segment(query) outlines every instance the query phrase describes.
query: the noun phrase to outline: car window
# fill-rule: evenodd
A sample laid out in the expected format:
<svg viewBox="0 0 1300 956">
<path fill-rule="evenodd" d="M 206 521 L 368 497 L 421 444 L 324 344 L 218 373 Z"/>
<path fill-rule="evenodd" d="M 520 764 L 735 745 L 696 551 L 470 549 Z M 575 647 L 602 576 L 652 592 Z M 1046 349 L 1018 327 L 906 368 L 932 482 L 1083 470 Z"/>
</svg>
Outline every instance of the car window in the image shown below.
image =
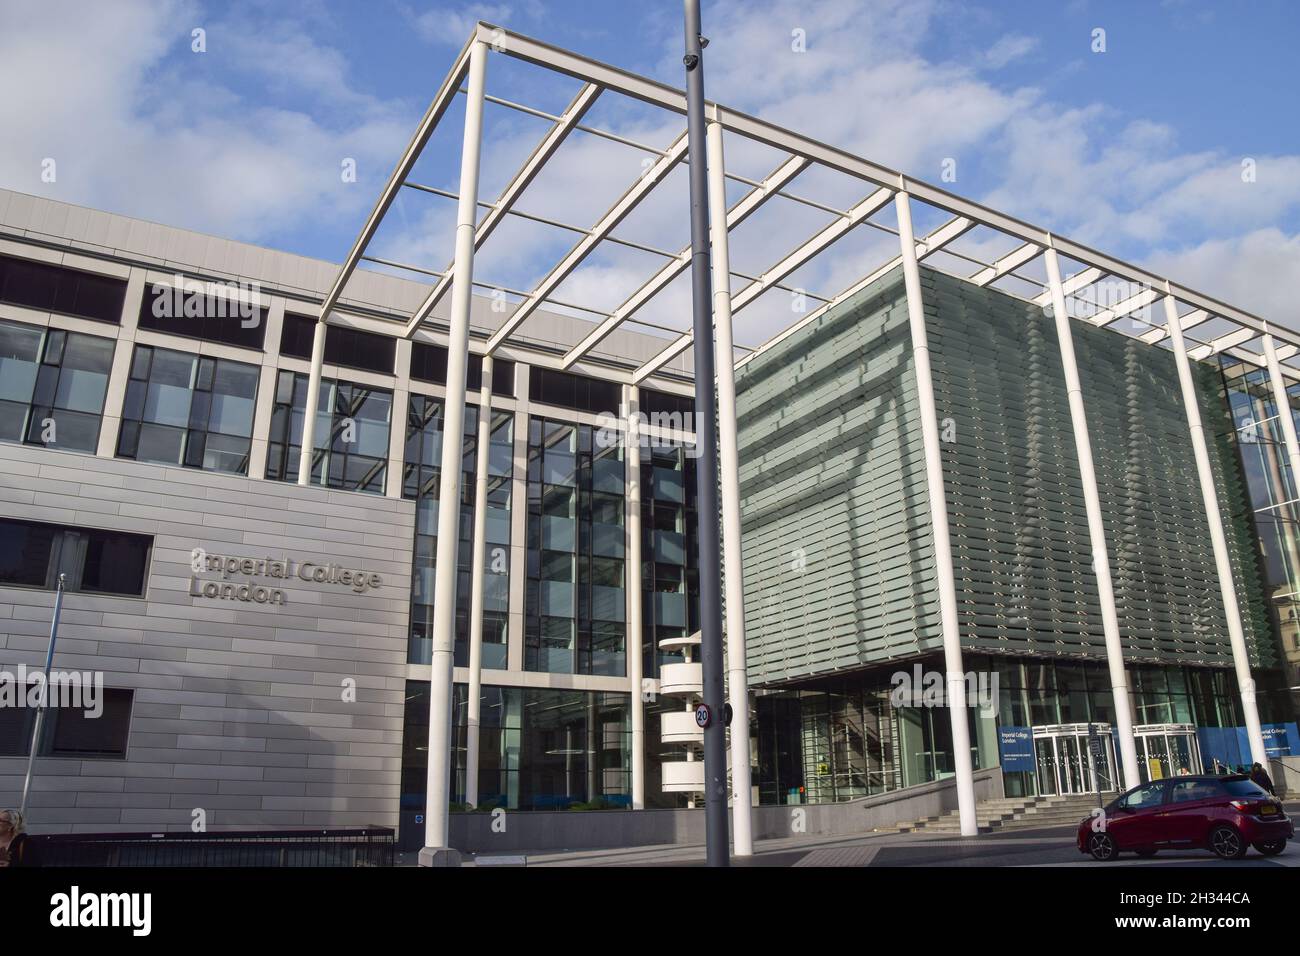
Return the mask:
<svg viewBox="0 0 1300 956">
<path fill-rule="evenodd" d="M 1121 798 L 1117 804 L 1122 808 L 1133 810 L 1146 808 L 1158 805 L 1163 801 L 1164 784 L 1159 783 L 1152 783 L 1135 790 Z"/>
<path fill-rule="evenodd" d="M 1267 792 L 1252 781 L 1247 779 L 1224 781 L 1223 785 L 1233 797 L 1246 797 L 1255 799 L 1268 798 Z"/>
<path fill-rule="evenodd" d="M 1179 803 L 1209 799 L 1219 795 L 1220 791 L 1214 782 L 1201 780 L 1190 780 L 1186 781 L 1177 781 L 1172 784 L 1170 802 Z"/>
</svg>

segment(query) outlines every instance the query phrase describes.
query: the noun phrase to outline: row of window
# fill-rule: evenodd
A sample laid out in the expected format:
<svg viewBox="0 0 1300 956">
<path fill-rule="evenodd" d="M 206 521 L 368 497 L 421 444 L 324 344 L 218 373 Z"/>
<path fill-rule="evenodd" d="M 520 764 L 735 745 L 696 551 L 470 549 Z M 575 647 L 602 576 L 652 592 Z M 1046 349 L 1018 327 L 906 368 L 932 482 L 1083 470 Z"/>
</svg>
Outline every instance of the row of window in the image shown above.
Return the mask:
<svg viewBox="0 0 1300 956">
<path fill-rule="evenodd" d="M 245 302 L 221 288 L 221 283 L 202 284 L 196 281 L 192 287 L 153 283 L 145 288 L 138 315 L 139 327 L 178 336 L 260 350 L 265 347 L 267 308 Z M 127 286 L 126 280 L 10 256 L 0 256 L 0 302 L 119 325 Z M 565 408 L 596 413 L 617 411 L 622 396 L 618 384 L 546 368 L 533 368 L 530 380 L 530 400 Z M 335 365 L 387 374 L 394 373 L 395 337 L 331 324 L 326 330 L 325 361 Z M 281 354 L 310 359 L 317 317 L 285 312 L 279 345 Z M 413 344 L 410 377 L 420 381 L 446 384 L 447 348 L 429 343 Z M 692 410 L 690 400 L 643 389 L 642 410 L 649 414 L 660 412 L 687 414 Z M 496 359 L 492 393 L 505 396 L 514 395 L 514 362 Z M 480 389 L 483 357 L 470 354 L 467 370 L 467 390 Z"/>
<path fill-rule="evenodd" d="M 0 302 L 47 312 L 53 312 L 118 325 L 120 321 L 127 283 L 123 280 L 45 263 L 0 255 Z"/>
<path fill-rule="evenodd" d="M 247 475 L 260 369 L 257 365 L 138 344 L 132 356 L 116 453 L 122 458 Z M 0 439 L 91 453 L 96 451 L 116 341 L 88 334 L 0 321 Z M 390 390 L 323 378 L 316 413 L 312 481 L 332 488 L 384 493 L 393 396 Z M 277 376 L 265 477 L 289 482 L 297 479 L 308 375 L 282 369 Z M 568 452 L 556 446 L 539 459 L 551 484 L 572 484 L 576 447 Z M 597 455 L 597 490 L 622 491 L 621 460 Z M 492 388 L 498 395 L 513 392 L 513 366 L 499 361 Z M 492 453 L 508 462 L 512 451 L 502 443 Z M 591 451 L 591 428 L 584 429 L 584 453 Z M 426 364 L 424 371 L 435 378 L 441 373 Z M 556 400 L 547 387 L 540 400 Z"/>
</svg>

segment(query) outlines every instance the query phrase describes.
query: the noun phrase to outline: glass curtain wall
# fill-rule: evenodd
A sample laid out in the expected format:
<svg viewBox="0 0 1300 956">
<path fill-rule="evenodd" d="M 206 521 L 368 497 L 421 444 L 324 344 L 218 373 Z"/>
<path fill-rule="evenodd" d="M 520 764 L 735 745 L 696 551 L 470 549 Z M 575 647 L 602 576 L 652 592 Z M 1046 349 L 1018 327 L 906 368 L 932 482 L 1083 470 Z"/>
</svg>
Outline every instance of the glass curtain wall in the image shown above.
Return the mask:
<svg viewBox="0 0 1300 956">
<path fill-rule="evenodd" d="M 623 447 L 617 442 L 600 441 L 601 430 L 592 426 L 535 418 L 530 420 L 528 459 L 528 574 L 526 614 L 525 670 L 621 676 L 626 673 L 624 640 L 626 615 Z"/>
<path fill-rule="evenodd" d="M 487 686 L 482 688 L 480 733 L 479 810 L 570 810 L 611 809 L 630 806 L 630 737 L 629 694 Z M 429 690 L 428 682 L 408 681 L 405 711 L 401 799 L 404 840 L 408 829 L 418 829 L 414 817 L 423 811 L 426 791 Z M 457 683 L 453 689 L 453 809 L 465 809 L 467 686 Z"/>
<path fill-rule="evenodd" d="M 756 702 L 759 768 L 756 778 L 762 804 L 815 803 L 840 801 L 941 779 L 953 774 L 950 723 L 946 706 L 894 705 L 894 670 L 880 670 L 807 689 L 759 692 Z M 991 694 L 989 713 L 975 700 L 967 711 L 973 739 L 972 760 L 976 769 L 999 765 L 998 728 L 1097 723 L 1113 726 L 1114 718 L 1107 667 L 1103 663 L 965 655 L 965 665 Z M 1236 728 L 1240 723 L 1231 673 L 1223 669 L 1145 665 L 1130 669 L 1136 724 L 1192 724 L 1199 728 Z M 1039 792 L 1033 771 L 1003 773 L 1008 796 L 1027 796 Z M 941 671 L 939 659 L 922 661 L 923 671 Z M 912 677 L 911 663 L 897 668 Z"/>
<path fill-rule="evenodd" d="M 411 395 L 408 403 L 403 478 L 403 496 L 416 501 L 416 514 L 408 656 L 409 663 L 428 664 L 431 659 L 442 445 L 444 421 L 442 399 L 422 395 Z M 462 438 L 462 472 L 460 489 L 459 540 L 457 559 L 456 605 L 453 657 L 456 666 L 468 665 L 468 651 L 473 519 L 476 456 L 477 406 L 466 405 Z"/>
<path fill-rule="evenodd" d="M 1262 557 L 1266 593 L 1272 610 L 1284 673 L 1272 681 L 1275 691 L 1267 694 L 1270 675 L 1260 675 L 1261 695 L 1259 702 L 1262 719 L 1291 720 L 1300 708 L 1300 614 L 1300 509 L 1297 504 L 1296 476 L 1292 475 L 1281 423 L 1266 369 L 1225 362 L 1224 380 L 1236 433 L 1236 442 L 1244 470 Z M 1300 382 L 1287 387 L 1290 407 L 1286 410 L 1300 425 Z M 1289 701 L 1283 690 L 1290 687 Z"/>
</svg>

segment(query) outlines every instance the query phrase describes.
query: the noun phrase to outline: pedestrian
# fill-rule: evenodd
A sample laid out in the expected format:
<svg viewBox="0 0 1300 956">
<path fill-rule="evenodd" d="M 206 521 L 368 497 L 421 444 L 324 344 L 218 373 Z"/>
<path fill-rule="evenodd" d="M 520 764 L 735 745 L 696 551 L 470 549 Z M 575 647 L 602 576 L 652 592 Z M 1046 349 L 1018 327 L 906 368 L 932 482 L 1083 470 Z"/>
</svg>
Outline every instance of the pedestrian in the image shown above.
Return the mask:
<svg viewBox="0 0 1300 956">
<path fill-rule="evenodd" d="M 28 837 L 24 830 L 23 817 L 18 810 L 0 810 L 0 867 L 22 866 L 28 864 Z"/>
<path fill-rule="evenodd" d="M 1272 795 L 1276 795 L 1273 783 L 1268 773 L 1259 762 L 1255 762 L 1252 766 L 1250 774 L 1251 781 L 1265 790 Z"/>
</svg>

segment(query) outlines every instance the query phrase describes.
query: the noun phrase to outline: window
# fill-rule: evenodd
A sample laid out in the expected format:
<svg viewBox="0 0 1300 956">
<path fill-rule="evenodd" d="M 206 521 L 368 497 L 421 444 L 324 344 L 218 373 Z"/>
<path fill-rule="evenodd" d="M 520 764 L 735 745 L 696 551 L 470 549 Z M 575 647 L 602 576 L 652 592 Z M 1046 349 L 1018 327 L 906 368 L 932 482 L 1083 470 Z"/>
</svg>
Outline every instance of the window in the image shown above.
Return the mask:
<svg viewBox="0 0 1300 956">
<path fill-rule="evenodd" d="M 317 407 L 311 482 L 334 488 L 383 494 L 385 489 L 392 395 L 390 391 L 322 378 Z M 308 379 L 307 374 L 281 371 L 278 376 L 270 434 L 266 477 L 274 480 L 297 481 Z"/>
<path fill-rule="evenodd" d="M 121 457 L 243 475 L 247 473 L 259 371 L 258 366 L 140 345 L 136 346 L 124 403 L 118 453 Z"/>
<path fill-rule="evenodd" d="M 0 321 L 0 440 L 37 444 L 52 448 L 93 453 L 97 448 L 104 401 L 115 345 L 113 339 L 50 328 L 42 328 Z"/>
<path fill-rule="evenodd" d="M 1235 798 L 1260 799 L 1265 799 L 1270 796 L 1264 789 L 1248 779 L 1240 779 L 1236 780 L 1226 780 L 1221 782 L 1229 795 Z"/>
<path fill-rule="evenodd" d="M 34 708 L 26 706 L 0 706 L 0 756 L 27 756 L 33 728 L 33 722 L 36 712 Z"/>
<path fill-rule="evenodd" d="M 64 314 L 117 325 L 120 321 L 127 284 L 125 280 L 70 269 L 60 266 L 0 255 L 0 301 L 37 310 Z"/>
<path fill-rule="evenodd" d="M 1170 786 L 1170 803 L 1182 803 L 1213 798 L 1221 794 L 1221 790 L 1215 782 L 1199 780 L 1174 781 Z"/>
<path fill-rule="evenodd" d="M 100 529 L 77 528 L 0 517 L 0 586 L 21 586 L 54 590 L 60 573 L 65 574 L 65 588 L 69 591 L 135 596 L 143 595 L 152 540 L 151 536 Z"/>
<path fill-rule="evenodd" d="M 446 381 L 448 354 L 446 347 L 416 341 L 412 349 L 410 376 L 413 380 L 445 385 Z M 514 396 L 515 362 L 494 358 L 492 392 L 495 396 Z M 481 390 L 482 374 L 482 356 L 470 352 L 466 372 L 466 392 L 475 392 Z"/>
<path fill-rule="evenodd" d="M 623 448 L 618 442 L 606 447 L 593 427 L 534 418 L 530 423 L 528 462 L 529 519 L 528 562 L 530 579 L 526 588 L 526 670 L 623 676 L 625 669 L 625 556 Z"/>
<path fill-rule="evenodd" d="M 1118 800 L 1117 804 L 1121 809 L 1136 810 L 1150 808 L 1161 804 L 1163 800 L 1165 787 L 1163 783 L 1151 783 L 1136 790 Z"/>
<path fill-rule="evenodd" d="M 643 546 L 644 565 L 642 579 L 643 600 L 642 645 L 644 674 L 657 677 L 661 665 L 685 660 L 682 649 L 665 650 L 660 648 L 660 641 L 684 637 L 698 628 L 698 571 L 696 567 L 698 519 L 695 508 L 695 462 L 686 448 L 659 443 L 651 436 L 643 447 L 641 463 Z"/>
<path fill-rule="evenodd" d="M 182 289 L 168 285 L 146 286 L 139 316 L 139 327 L 169 334 L 261 350 L 264 342 L 267 308 L 252 305 L 232 296 L 214 294 L 196 282 L 195 289 Z"/>
<path fill-rule="evenodd" d="M 413 663 L 428 663 L 430 659 L 443 430 L 442 402 L 435 398 L 412 394 L 408 408 L 403 494 L 417 501 L 414 575 L 408 660 Z M 493 412 L 489 436 L 483 593 L 483 668 L 505 669 L 507 664 L 513 423 L 513 412 Z M 473 547 L 472 540 L 477 448 L 478 406 L 466 406 L 461 446 L 462 462 L 454 650 L 456 666 L 467 665 Z"/>
<path fill-rule="evenodd" d="M 88 697 L 77 702 L 51 700 L 47 710 L 37 754 L 46 757 L 65 757 L 85 759 L 120 759 L 126 757 L 133 700 L 133 690 L 104 687 L 93 699 Z M 0 709 L 0 756 L 28 756 L 30 744 L 37 708 L 25 706 Z M 83 691 L 75 688 L 74 695 Z"/>
<path fill-rule="evenodd" d="M 387 374 L 393 374 L 396 339 L 390 336 L 337 325 L 328 325 L 326 332 L 324 363 Z M 280 350 L 281 354 L 307 359 L 311 359 L 315 330 L 318 320 L 313 317 L 291 314 L 285 314 L 283 323 Z"/>
<path fill-rule="evenodd" d="M 693 432 L 694 402 L 692 398 L 661 392 L 642 387 L 639 392 L 639 411 L 650 420 L 667 417 L 668 421 L 675 421 L 678 426 Z"/>
<path fill-rule="evenodd" d="M 616 383 L 534 366 L 530 371 L 529 391 L 530 400 L 561 407 L 597 413 L 618 414 L 622 397 L 621 386 Z"/>
<path fill-rule="evenodd" d="M 51 711 L 50 731 L 42 745 L 49 756 L 104 758 L 122 758 L 126 755 L 133 696 L 132 690 L 106 688 L 103 692 L 102 713 L 95 717 L 83 708 L 58 707 Z"/>
<path fill-rule="evenodd" d="M 522 688 L 486 685 L 481 688 L 478 809 L 505 808 L 512 810 L 613 809 L 630 806 L 631 727 L 629 694 Z M 415 813 L 423 812 L 427 778 L 427 743 L 430 703 L 428 682 L 407 681 L 402 760 L 402 807 L 416 812 L 403 815 L 403 828 L 415 825 Z M 454 748 L 452 756 L 451 801 L 459 804 L 465 797 L 468 696 L 466 684 L 455 684 L 453 689 L 452 716 Z"/>
</svg>

